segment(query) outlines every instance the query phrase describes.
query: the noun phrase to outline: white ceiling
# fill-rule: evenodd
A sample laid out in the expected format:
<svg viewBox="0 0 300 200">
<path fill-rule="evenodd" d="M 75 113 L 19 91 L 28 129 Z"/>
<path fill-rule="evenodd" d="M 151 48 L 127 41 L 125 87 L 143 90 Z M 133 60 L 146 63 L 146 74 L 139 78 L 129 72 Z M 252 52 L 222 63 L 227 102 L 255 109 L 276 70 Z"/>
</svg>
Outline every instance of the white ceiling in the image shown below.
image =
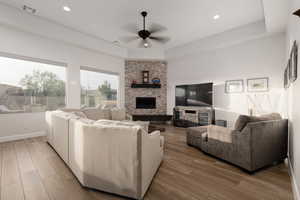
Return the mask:
<svg viewBox="0 0 300 200">
<path fill-rule="evenodd" d="M 122 28 L 129 24 L 137 24 L 141 27 L 141 19 L 138 13 L 145 8 L 149 13 L 148 24 L 157 23 L 168 28 L 168 30 L 160 35 L 172 37 L 170 41 L 163 47 L 167 49 L 180 45 L 234 28 L 264 19 L 263 7 L 261 0 L 166 0 L 87 0 L 89 1 L 78 0 L 0 0 L 0 2 L 16 7 L 21 8 L 24 4 L 37 9 L 36 15 L 88 34 L 90 34 L 111 42 L 119 39 L 120 37 L 130 35 Z M 72 8 L 72 12 L 66 12 L 61 9 L 65 4 Z M 215 14 L 222 16 L 217 20 L 212 19 Z M 126 47 L 132 47 L 136 44 L 133 44 Z"/>
</svg>

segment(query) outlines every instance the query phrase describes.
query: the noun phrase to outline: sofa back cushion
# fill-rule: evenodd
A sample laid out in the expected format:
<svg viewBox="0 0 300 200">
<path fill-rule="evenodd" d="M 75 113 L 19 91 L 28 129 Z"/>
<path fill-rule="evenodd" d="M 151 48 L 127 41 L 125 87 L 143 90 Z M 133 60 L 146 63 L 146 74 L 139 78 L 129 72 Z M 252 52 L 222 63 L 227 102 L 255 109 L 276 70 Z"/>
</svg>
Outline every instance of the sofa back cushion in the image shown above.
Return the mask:
<svg viewBox="0 0 300 200">
<path fill-rule="evenodd" d="M 254 122 L 267 121 L 274 120 L 278 120 L 282 119 L 280 114 L 278 113 L 272 113 L 270 114 L 262 115 L 258 117 L 257 116 L 253 116 L 241 115 L 239 116 L 235 124 L 235 130 L 240 131 L 241 131 L 245 128 L 248 123 Z"/>
<path fill-rule="evenodd" d="M 111 115 L 110 110 L 106 109 L 89 108 L 85 108 L 87 109 L 83 109 L 82 111 L 86 116 L 88 119 L 95 120 L 105 119 L 109 120 L 111 119 Z"/>
<path fill-rule="evenodd" d="M 111 110 L 111 114 L 112 120 L 121 121 L 126 120 L 126 113 L 125 109 L 122 109 L 114 108 L 112 109 Z"/>
</svg>

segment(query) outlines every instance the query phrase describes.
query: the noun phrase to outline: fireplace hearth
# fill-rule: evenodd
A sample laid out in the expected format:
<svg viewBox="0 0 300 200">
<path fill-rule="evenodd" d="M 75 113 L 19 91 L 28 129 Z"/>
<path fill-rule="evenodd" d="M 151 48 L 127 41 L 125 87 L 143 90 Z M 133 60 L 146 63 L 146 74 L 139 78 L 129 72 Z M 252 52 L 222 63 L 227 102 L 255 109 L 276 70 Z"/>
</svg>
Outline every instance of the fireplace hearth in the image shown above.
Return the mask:
<svg viewBox="0 0 300 200">
<path fill-rule="evenodd" d="M 154 97 L 136 97 L 136 109 L 156 109 L 156 98 Z"/>
</svg>

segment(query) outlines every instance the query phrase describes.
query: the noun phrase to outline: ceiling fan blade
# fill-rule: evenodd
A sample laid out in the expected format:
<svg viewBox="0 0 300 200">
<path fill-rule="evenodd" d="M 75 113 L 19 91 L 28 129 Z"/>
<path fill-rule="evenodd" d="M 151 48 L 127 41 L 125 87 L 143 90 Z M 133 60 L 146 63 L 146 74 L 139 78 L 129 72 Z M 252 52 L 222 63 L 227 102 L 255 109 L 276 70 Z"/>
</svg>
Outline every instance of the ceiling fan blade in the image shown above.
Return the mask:
<svg viewBox="0 0 300 200">
<path fill-rule="evenodd" d="M 140 38 L 137 36 L 122 36 L 124 37 L 120 37 L 120 41 L 127 43 L 129 43 L 138 39 Z"/>
<path fill-rule="evenodd" d="M 123 29 L 130 33 L 137 34 L 139 30 L 138 31 L 138 27 L 134 24 L 128 24 L 124 26 L 123 25 Z"/>
<path fill-rule="evenodd" d="M 169 37 L 162 37 L 156 36 L 158 37 L 152 36 L 148 37 L 152 40 L 163 43 L 166 43 L 171 40 L 170 39 Z"/>
<path fill-rule="evenodd" d="M 154 23 L 150 26 L 149 31 L 151 34 L 152 34 L 165 31 L 167 30 L 167 28 L 158 24 Z"/>
</svg>

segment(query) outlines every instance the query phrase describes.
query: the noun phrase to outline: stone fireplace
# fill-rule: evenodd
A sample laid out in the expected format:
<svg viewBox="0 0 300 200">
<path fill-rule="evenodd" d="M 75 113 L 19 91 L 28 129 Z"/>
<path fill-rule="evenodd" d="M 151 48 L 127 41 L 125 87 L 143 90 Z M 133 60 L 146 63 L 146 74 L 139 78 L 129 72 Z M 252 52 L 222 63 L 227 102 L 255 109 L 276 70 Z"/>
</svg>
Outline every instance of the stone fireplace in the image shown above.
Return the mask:
<svg viewBox="0 0 300 200">
<path fill-rule="evenodd" d="M 135 115 L 152 115 L 157 114 L 162 115 L 166 114 L 167 108 L 167 65 L 165 61 L 156 61 L 134 60 L 126 60 L 125 63 L 125 106 L 128 113 Z M 132 83 L 135 82 L 138 84 L 142 83 L 142 71 L 149 71 L 150 85 L 152 79 L 156 78 L 160 79 L 161 83 L 160 87 L 146 87 L 138 88 L 132 87 Z"/>
</svg>

